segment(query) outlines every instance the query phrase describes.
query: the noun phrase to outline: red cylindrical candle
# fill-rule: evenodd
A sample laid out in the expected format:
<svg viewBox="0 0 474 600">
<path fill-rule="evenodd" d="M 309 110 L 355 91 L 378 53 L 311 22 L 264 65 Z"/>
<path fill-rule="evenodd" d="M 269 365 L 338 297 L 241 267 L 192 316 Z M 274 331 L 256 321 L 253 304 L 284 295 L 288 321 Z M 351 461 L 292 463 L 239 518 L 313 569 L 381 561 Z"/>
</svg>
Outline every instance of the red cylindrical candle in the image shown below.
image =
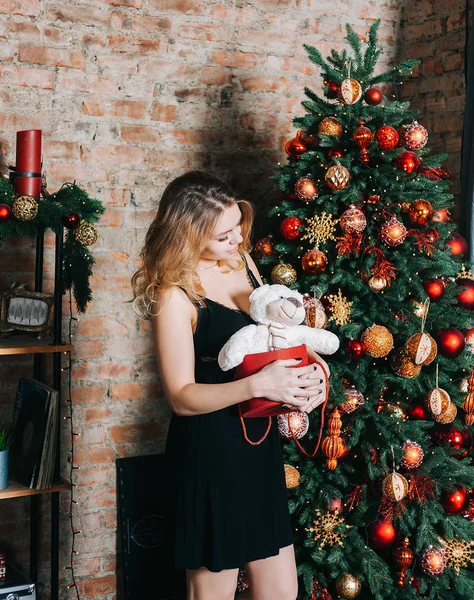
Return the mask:
<svg viewBox="0 0 474 600">
<path fill-rule="evenodd" d="M 16 161 L 15 169 L 17 173 L 41 173 L 41 156 L 42 134 L 42 130 L 26 130 L 17 132 Z"/>
<path fill-rule="evenodd" d="M 37 177 L 16 177 L 14 181 L 14 185 L 15 191 L 17 195 L 26 195 L 30 196 L 39 197 L 41 189 L 41 178 Z"/>
</svg>

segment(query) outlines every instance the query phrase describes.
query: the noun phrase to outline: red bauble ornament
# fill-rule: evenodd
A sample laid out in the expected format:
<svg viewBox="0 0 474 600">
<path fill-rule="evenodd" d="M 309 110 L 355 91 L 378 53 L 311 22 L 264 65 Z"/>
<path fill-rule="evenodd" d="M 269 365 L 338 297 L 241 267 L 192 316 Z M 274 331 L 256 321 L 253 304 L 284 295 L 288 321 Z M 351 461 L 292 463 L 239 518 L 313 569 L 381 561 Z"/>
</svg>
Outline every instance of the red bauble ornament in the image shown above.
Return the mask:
<svg viewBox="0 0 474 600">
<path fill-rule="evenodd" d="M 255 253 L 258 258 L 261 258 L 265 256 L 269 256 L 274 253 L 274 247 L 271 235 L 266 237 L 259 240 L 255 245 Z"/>
<path fill-rule="evenodd" d="M 337 82 L 333 81 L 324 81 L 325 91 L 326 98 L 333 99 L 337 98 L 339 89 L 339 85 Z"/>
<path fill-rule="evenodd" d="M 295 193 L 297 198 L 305 202 L 310 202 L 314 200 L 318 197 L 319 192 L 317 183 L 309 176 L 305 176 L 298 179 L 295 184 Z"/>
<path fill-rule="evenodd" d="M 438 209 L 440 210 L 436 210 L 433 216 L 433 221 L 438 222 L 446 223 L 450 221 L 451 221 L 450 216 L 449 210 L 445 209 Z"/>
<path fill-rule="evenodd" d="M 384 125 L 378 129 L 375 135 L 375 138 L 379 145 L 382 150 L 392 150 L 398 145 L 399 137 L 398 133 L 396 129 L 390 126 Z"/>
<path fill-rule="evenodd" d="M 418 170 L 421 165 L 421 161 L 419 157 L 414 153 L 410 151 L 405 151 L 396 158 L 394 160 L 394 166 L 399 169 L 404 171 L 410 174 Z"/>
<path fill-rule="evenodd" d="M 468 349 L 473 353 L 474 353 L 474 328 L 470 328 L 463 331 L 463 334 L 465 338 L 466 344 L 468 345 Z"/>
<path fill-rule="evenodd" d="M 444 356 L 450 358 L 455 358 L 461 354 L 465 345 L 465 339 L 462 333 L 456 328 L 451 327 L 443 329 L 437 331 L 434 336 L 438 346 L 438 352 Z"/>
<path fill-rule="evenodd" d="M 412 405 L 407 409 L 407 413 L 408 417 L 412 420 L 423 420 L 427 421 L 431 419 L 431 415 L 424 403 L 417 403 Z"/>
<path fill-rule="evenodd" d="M 11 214 L 11 209 L 8 205 L 4 204 L 0 204 L 0 223 L 6 221 L 10 218 Z"/>
<path fill-rule="evenodd" d="M 380 521 L 370 524 L 368 532 L 370 546 L 378 550 L 384 550 L 389 548 L 394 544 L 396 536 L 396 532 L 391 521 Z"/>
<path fill-rule="evenodd" d="M 366 103 L 373 106 L 374 105 L 379 105 L 383 98 L 383 96 L 380 90 L 374 87 L 370 87 L 372 88 L 367 89 L 364 95 L 364 99 Z"/>
<path fill-rule="evenodd" d="M 422 557 L 421 556 L 420 565 L 422 569 L 426 574 L 433 575 L 437 575 L 442 574 L 446 566 L 446 558 L 444 552 L 440 549 L 429 545 Z"/>
<path fill-rule="evenodd" d="M 425 280 L 422 284 L 428 296 L 432 302 L 436 302 L 440 300 L 444 296 L 445 290 L 445 285 L 442 279 L 435 278 L 430 278 L 432 279 Z"/>
<path fill-rule="evenodd" d="M 380 236 L 383 242 L 389 246 L 393 247 L 397 246 L 402 243 L 405 239 L 407 235 L 407 230 L 403 223 L 398 220 L 395 216 L 393 216 L 381 226 L 380 232 Z"/>
<path fill-rule="evenodd" d="M 457 295 L 458 304 L 462 307 L 470 311 L 474 310 L 474 280 L 467 278 L 461 278 L 456 281 L 458 286 L 462 288 L 466 288 Z"/>
<path fill-rule="evenodd" d="M 75 229 L 79 226 L 80 222 L 80 216 L 74 213 L 70 214 L 72 215 L 65 216 L 61 219 L 63 226 L 71 230 Z"/>
<path fill-rule="evenodd" d="M 358 359 L 365 355 L 365 349 L 363 343 L 358 340 L 349 340 L 346 347 L 347 354 L 353 359 Z"/>
<path fill-rule="evenodd" d="M 404 129 L 404 133 L 402 141 L 404 146 L 410 150 L 418 150 L 422 148 L 427 144 L 428 138 L 428 133 L 426 129 L 416 121 Z"/>
<path fill-rule="evenodd" d="M 305 253 L 302 258 L 302 267 L 305 272 L 309 273 L 314 275 L 323 273 L 326 269 L 328 263 L 328 259 L 324 253 L 317 249 L 313 249 Z"/>
<path fill-rule="evenodd" d="M 305 152 L 307 151 L 307 146 L 302 136 L 301 131 L 297 131 L 296 136 L 287 142 L 285 146 L 285 150 L 288 155 L 291 159 L 296 160 Z"/>
<path fill-rule="evenodd" d="M 460 429 L 453 424 L 447 425 L 438 425 L 435 429 L 432 435 L 435 442 L 439 445 L 449 445 L 453 451 L 452 455 L 459 460 L 468 456 L 472 450 L 473 444 L 473 436 L 470 427 L 466 426 Z"/>
<path fill-rule="evenodd" d="M 344 156 L 344 152 L 339 148 L 336 147 L 329 150 L 328 155 L 329 158 L 341 158 Z"/>
<path fill-rule="evenodd" d="M 469 505 L 469 495 L 466 489 L 459 485 L 455 485 L 455 491 L 450 491 L 446 490 L 442 492 L 440 502 L 445 510 L 449 514 L 459 514 L 464 512 Z"/>
<path fill-rule="evenodd" d="M 300 238 L 302 234 L 299 229 L 302 225 L 301 220 L 295 216 L 284 218 L 284 220 L 280 226 L 280 232 L 284 238 L 291 241 L 296 240 Z"/>
<path fill-rule="evenodd" d="M 340 225 L 342 230 L 346 233 L 362 232 L 367 226 L 367 221 L 363 211 L 358 208 L 354 205 L 350 205 L 344 212 L 341 216 L 340 221 Z"/>
<path fill-rule="evenodd" d="M 468 245 L 466 240 L 462 236 L 456 232 L 453 232 L 450 238 L 447 243 L 451 249 L 452 255 L 461 255 L 465 258 L 467 258 L 469 251 Z"/>
</svg>

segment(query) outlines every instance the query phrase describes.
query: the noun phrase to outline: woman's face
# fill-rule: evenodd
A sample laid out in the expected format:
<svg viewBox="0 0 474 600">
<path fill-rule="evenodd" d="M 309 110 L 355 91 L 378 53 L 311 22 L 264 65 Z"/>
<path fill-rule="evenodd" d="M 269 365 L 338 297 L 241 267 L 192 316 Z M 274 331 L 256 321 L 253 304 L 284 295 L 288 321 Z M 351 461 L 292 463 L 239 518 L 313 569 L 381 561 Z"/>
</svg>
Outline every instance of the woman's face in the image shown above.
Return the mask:
<svg viewBox="0 0 474 600">
<path fill-rule="evenodd" d="M 239 245 L 243 240 L 241 233 L 242 214 L 238 205 L 234 204 L 226 208 L 219 218 L 210 239 L 201 255 L 201 258 L 212 260 L 228 260 L 237 254 Z"/>
</svg>

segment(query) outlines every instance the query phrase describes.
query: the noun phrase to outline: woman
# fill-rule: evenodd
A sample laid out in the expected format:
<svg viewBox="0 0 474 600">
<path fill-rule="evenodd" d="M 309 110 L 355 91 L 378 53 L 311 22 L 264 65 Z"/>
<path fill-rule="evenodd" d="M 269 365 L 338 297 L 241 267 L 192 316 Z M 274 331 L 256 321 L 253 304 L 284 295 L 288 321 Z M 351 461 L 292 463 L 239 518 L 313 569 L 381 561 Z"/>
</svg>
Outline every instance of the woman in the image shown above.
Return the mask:
<svg viewBox="0 0 474 600">
<path fill-rule="evenodd" d="M 248 202 L 238 198 L 224 182 L 212 175 L 197 171 L 182 175 L 170 183 L 163 193 L 156 217 L 150 226 L 142 253 L 142 266 L 133 277 L 134 297 L 152 322 L 158 366 L 165 395 L 173 412 L 166 447 L 168 471 L 169 513 L 167 520 L 173 540 L 175 566 L 186 569 L 188 600 L 233 600 L 239 567 L 246 565 L 253 600 L 296 600 L 297 579 L 280 440 L 276 422 L 268 430 L 268 419 L 246 419 L 247 441 L 244 437 L 237 404 L 252 397 L 264 397 L 309 413 L 323 401 L 325 394 L 322 370 L 311 365 L 298 368 L 296 360 L 275 361 L 256 374 L 234 382 L 234 372 L 222 372 L 216 361 L 220 349 L 233 333 L 253 322 L 249 315 L 249 295 L 262 281 L 249 254 L 253 210 Z"/>
</svg>

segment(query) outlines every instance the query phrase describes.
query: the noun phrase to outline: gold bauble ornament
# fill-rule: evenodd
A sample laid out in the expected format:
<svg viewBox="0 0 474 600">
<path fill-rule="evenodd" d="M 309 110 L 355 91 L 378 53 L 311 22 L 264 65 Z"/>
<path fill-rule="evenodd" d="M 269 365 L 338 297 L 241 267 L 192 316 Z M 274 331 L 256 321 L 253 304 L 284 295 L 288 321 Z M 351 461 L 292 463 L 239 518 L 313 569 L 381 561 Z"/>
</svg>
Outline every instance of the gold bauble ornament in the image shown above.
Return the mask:
<svg viewBox="0 0 474 600">
<path fill-rule="evenodd" d="M 350 172 L 344 165 L 337 164 L 330 167 L 327 171 L 325 177 L 325 181 L 327 185 L 331 190 L 335 191 L 339 191 L 344 189 L 348 186 L 350 179 Z"/>
<path fill-rule="evenodd" d="M 425 397 L 425 403 L 427 407 L 430 411 L 434 417 L 438 416 L 447 411 L 449 407 L 452 403 L 449 394 L 441 388 L 437 387 L 428 392 Z"/>
<path fill-rule="evenodd" d="M 321 134 L 336 136 L 340 136 L 343 132 L 343 128 L 341 124 L 336 117 L 331 116 L 323 118 L 318 127 L 318 132 Z"/>
<path fill-rule="evenodd" d="M 351 105 L 359 101 L 362 95 L 362 88 L 360 84 L 357 80 L 350 78 L 346 78 L 341 82 L 338 92 L 338 96 L 341 101 L 342 102 L 347 105 Z"/>
<path fill-rule="evenodd" d="M 97 241 L 98 237 L 98 233 L 95 226 L 85 221 L 81 221 L 78 227 L 74 230 L 74 234 L 76 238 L 82 245 L 87 246 L 93 245 Z"/>
<path fill-rule="evenodd" d="M 366 352 L 370 357 L 379 358 L 387 356 L 392 349 L 394 344 L 393 334 L 386 327 L 379 325 L 373 325 L 364 331 L 361 337 L 361 341 L 364 346 Z"/>
<path fill-rule="evenodd" d="M 342 230 L 347 233 L 357 232 L 361 232 L 365 229 L 367 225 L 367 221 L 363 211 L 358 208 L 354 205 L 350 205 L 348 209 L 345 210 L 340 219 L 340 225 Z"/>
<path fill-rule="evenodd" d="M 349 573 L 342 573 L 336 580 L 335 584 L 336 590 L 338 595 L 345 599 L 349 600 L 353 600 L 360 594 L 362 587 L 361 580 L 357 577 Z"/>
<path fill-rule="evenodd" d="M 273 283 L 278 284 L 287 285 L 285 286 L 291 285 L 295 283 L 297 279 L 297 274 L 295 270 L 291 264 L 281 263 L 274 267 L 271 273 L 271 279 Z"/>
<path fill-rule="evenodd" d="M 30 221 L 35 219 L 38 213 L 38 202 L 36 198 L 32 196 L 23 195 L 17 197 L 14 201 L 12 207 L 12 212 L 15 218 L 22 221 Z"/>
<path fill-rule="evenodd" d="M 400 473 L 394 472 L 384 478 L 382 484 L 382 491 L 383 495 L 391 501 L 396 502 L 401 501 L 405 497 L 408 492 L 409 486 L 408 482 Z"/>
<path fill-rule="evenodd" d="M 298 487 L 300 484 L 300 473 L 295 467 L 291 465 L 285 464 L 284 467 L 286 485 L 287 489 L 292 489 Z"/>
<path fill-rule="evenodd" d="M 377 291 L 378 292 L 384 290 L 387 285 L 387 281 L 384 277 L 380 276 L 372 276 L 368 281 L 368 285 L 373 291 Z"/>
<path fill-rule="evenodd" d="M 454 421 L 457 415 L 457 408 L 455 404 L 451 402 L 447 409 L 438 415 L 433 415 L 435 421 L 441 424 L 448 424 Z"/>
<path fill-rule="evenodd" d="M 412 378 L 419 374 L 421 370 L 422 366 L 421 365 L 417 365 L 411 361 L 409 357 L 405 353 L 404 348 L 400 348 L 395 351 L 393 355 L 391 364 L 393 369 L 398 376 L 405 378 Z"/>
<path fill-rule="evenodd" d="M 424 332 L 420 332 L 409 337 L 405 345 L 405 352 L 412 362 L 418 365 L 428 365 L 437 357 L 437 345 L 435 340 L 428 334 Z"/>
</svg>

